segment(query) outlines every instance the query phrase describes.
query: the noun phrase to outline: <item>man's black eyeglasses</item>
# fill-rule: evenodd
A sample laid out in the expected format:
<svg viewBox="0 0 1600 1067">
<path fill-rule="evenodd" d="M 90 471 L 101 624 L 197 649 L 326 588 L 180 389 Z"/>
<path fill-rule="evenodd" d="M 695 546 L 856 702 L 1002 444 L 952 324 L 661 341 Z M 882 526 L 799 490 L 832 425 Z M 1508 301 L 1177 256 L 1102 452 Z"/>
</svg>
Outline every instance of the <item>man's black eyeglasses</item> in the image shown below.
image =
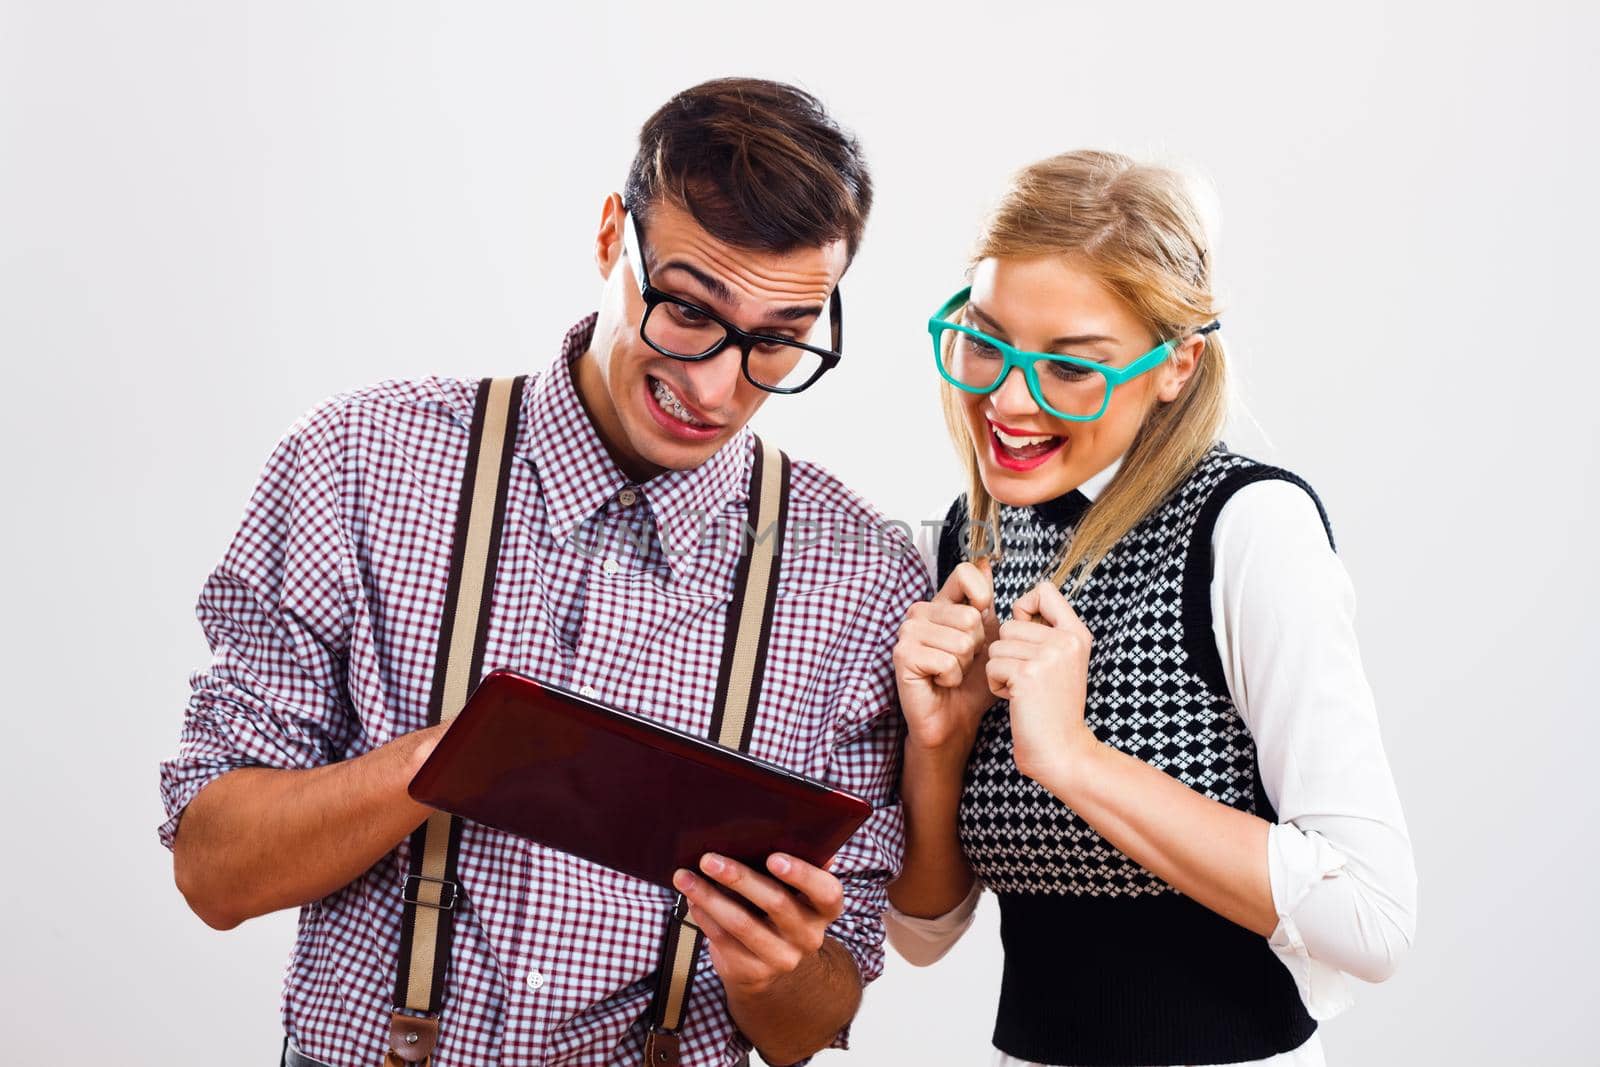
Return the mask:
<svg viewBox="0 0 1600 1067">
<path fill-rule="evenodd" d="M 711 358 L 732 344 L 741 350 L 743 376 L 754 386 L 772 393 L 793 394 L 804 390 L 839 362 L 842 346 L 842 305 L 838 286 L 831 293 L 828 310 L 832 350 L 817 347 L 789 337 L 746 332 L 704 308 L 651 286 L 643 254 L 643 234 L 632 211 L 624 227 L 624 256 L 629 259 L 646 308 L 640 326 L 641 337 L 656 351 L 677 360 L 692 362 Z"/>
</svg>

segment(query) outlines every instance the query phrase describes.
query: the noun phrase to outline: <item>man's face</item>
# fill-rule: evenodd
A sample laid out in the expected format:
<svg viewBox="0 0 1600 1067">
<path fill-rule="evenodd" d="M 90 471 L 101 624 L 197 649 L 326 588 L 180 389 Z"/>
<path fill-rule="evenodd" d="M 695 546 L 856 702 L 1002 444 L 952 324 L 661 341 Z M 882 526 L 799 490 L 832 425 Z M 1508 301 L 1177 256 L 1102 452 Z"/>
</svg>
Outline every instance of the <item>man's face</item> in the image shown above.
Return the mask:
<svg viewBox="0 0 1600 1067">
<path fill-rule="evenodd" d="M 661 469 L 685 469 L 700 465 L 742 428 L 771 394 L 750 383 L 741 372 L 741 351 L 731 344 L 706 359 L 684 362 L 656 352 L 639 334 L 645 309 L 635 272 L 624 256 L 623 227 L 635 225 L 615 195 L 606 201 L 597 238 L 596 260 L 606 280 L 594 338 L 575 372 L 579 390 L 608 445 L 632 476 L 644 477 Z M 744 330 L 808 341 L 849 261 L 844 241 L 777 254 L 733 247 L 711 236 L 687 211 L 662 198 L 653 205 L 642 231 L 642 247 L 651 286 L 708 310 Z"/>
</svg>

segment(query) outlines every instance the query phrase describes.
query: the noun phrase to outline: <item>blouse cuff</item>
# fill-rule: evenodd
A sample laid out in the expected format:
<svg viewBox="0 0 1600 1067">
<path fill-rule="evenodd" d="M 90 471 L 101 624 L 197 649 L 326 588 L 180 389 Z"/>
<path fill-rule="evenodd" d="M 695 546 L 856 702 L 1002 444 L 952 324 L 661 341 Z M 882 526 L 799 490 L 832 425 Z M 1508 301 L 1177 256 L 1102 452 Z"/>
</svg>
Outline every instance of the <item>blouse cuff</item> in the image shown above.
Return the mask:
<svg viewBox="0 0 1600 1067">
<path fill-rule="evenodd" d="M 1338 968 L 1311 958 L 1293 914 L 1320 881 L 1343 868 L 1346 858 L 1314 830 L 1303 832 L 1291 824 L 1274 824 L 1269 827 L 1268 846 L 1269 877 L 1274 905 L 1279 921 L 1268 943 L 1290 972 L 1309 1014 L 1316 1020 L 1332 1018 L 1354 1003 L 1347 978 Z"/>
<path fill-rule="evenodd" d="M 928 918 L 905 915 L 890 903 L 884 913 L 885 928 L 888 940 L 900 955 L 914 966 L 928 966 L 940 960 L 972 925 L 983 884 L 975 879 L 967 896 L 950 911 L 938 917 Z"/>
</svg>

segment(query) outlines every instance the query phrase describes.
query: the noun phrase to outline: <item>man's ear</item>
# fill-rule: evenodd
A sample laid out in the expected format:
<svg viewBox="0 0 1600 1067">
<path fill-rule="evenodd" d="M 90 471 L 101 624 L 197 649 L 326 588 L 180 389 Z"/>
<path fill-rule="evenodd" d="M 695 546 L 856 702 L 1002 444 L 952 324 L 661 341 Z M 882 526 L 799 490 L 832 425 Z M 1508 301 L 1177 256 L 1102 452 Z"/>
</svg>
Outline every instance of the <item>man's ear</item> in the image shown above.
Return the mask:
<svg viewBox="0 0 1600 1067">
<path fill-rule="evenodd" d="M 1163 377 L 1157 394 L 1160 401 L 1166 404 L 1176 400 L 1194 373 L 1205 344 L 1204 336 L 1192 335 L 1176 345 L 1163 368 Z"/>
<path fill-rule="evenodd" d="M 595 260 L 602 278 L 609 278 L 611 272 L 621 260 L 623 253 L 623 231 L 626 215 L 620 193 L 611 193 L 604 202 L 595 243 Z"/>
</svg>

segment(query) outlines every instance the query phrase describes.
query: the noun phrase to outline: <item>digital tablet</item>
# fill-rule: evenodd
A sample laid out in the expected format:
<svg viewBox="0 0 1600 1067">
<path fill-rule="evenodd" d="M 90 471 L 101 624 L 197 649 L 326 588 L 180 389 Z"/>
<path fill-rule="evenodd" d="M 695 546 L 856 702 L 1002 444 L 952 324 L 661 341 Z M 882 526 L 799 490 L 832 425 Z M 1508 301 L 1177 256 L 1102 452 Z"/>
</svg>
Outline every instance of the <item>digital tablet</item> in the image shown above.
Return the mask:
<svg viewBox="0 0 1600 1067">
<path fill-rule="evenodd" d="M 713 851 L 764 871 L 767 855 L 780 851 L 821 867 L 867 818 L 872 808 L 865 800 L 775 765 L 514 672 L 497 670 L 484 677 L 408 787 L 410 795 L 420 802 L 667 887 L 677 868 L 697 870 L 701 855 Z"/>
</svg>

